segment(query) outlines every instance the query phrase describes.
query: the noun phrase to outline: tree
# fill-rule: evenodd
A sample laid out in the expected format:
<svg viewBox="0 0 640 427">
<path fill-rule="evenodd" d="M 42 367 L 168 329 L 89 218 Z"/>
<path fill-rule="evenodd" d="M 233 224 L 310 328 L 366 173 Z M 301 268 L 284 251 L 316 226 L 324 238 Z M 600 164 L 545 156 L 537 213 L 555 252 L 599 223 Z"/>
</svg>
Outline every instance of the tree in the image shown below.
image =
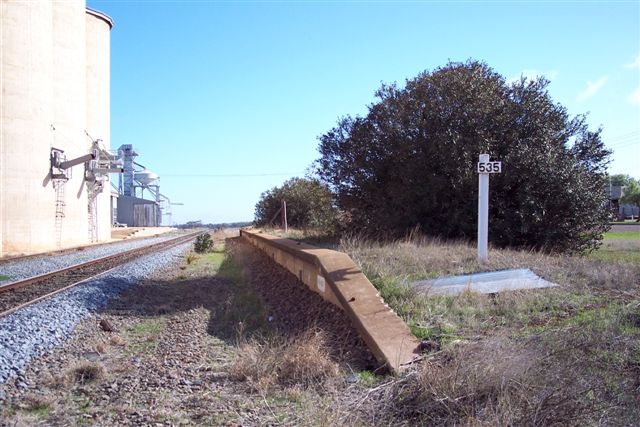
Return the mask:
<svg viewBox="0 0 640 427">
<path fill-rule="evenodd" d="M 344 117 L 330 131 L 319 137 L 320 158 L 316 163 L 317 173 L 335 192 L 338 206 L 350 216 L 352 229 L 378 236 L 401 236 L 417 225 L 430 234 L 450 238 L 475 238 L 477 227 L 477 182 L 476 165 L 479 153 L 486 153 L 503 162 L 503 173 L 491 176 L 490 215 L 490 239 L 494 245 L 536 248 L 554 251 L 581 251 L 596 248 L 607 225 L 605 174 L 609 153 L 601 142 L 600 131 L 588 131 L 584 116 L 569 118 L 565 108 L 553 102 L 546 89 L 549 82 L 542 78 L 508 83 L 483 62 L 469 61 L 465 63 L 451 63 L 432 72 L 425 72 L 410 80 L 400 89 L 396 84 L 384 85 L 376 92 L 378 101 L 370 106 L 366 117 Z"/>
<path fill-rule="evenodd" d="M 632 178 L 630 178 L 625 186 L 623 190 L 623 195 L 621 198 L 622 203 L 636 206 L 640 209 L 640 180 L 636 180 Z M 640 221 L 640 216 L 637 220 Z"/>
<path fill-rule="evenodd" d="M 616 174 L 609 176 L 609 184 L 612 186 L 624 186 L 628 185 L 629 182 L 634 180 L 630 175 L 620 174 Z"/>
<path fill-rule="evenodd" d="M 276 187 L 262 193 L 260 199 L 255 208 L 255 224 L 261 226 L 268 225 L 274 218 L 282 205 L 282 200 L 286 201 L 287 211 L 287 221 L 290 226 L 305 229 L 314 229 L 332 233 L 336 231 L 337 223 L 337 211 L 332 202 L 332 195 L 327 185 L 322 183 L 317 178 L 292 178 L 284 183 L 281 187 Z"/>
</svg>

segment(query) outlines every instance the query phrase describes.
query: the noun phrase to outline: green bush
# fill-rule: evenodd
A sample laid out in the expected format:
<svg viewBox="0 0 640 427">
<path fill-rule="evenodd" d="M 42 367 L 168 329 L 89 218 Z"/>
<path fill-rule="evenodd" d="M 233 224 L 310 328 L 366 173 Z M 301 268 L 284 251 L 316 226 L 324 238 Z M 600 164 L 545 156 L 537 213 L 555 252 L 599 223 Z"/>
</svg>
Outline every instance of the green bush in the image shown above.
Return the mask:
<svg viewBox="0 0 640 427">
<path fill-rule="evenodd" d="M 320 159 L 316 162 L 318 177 L 333 190 L 338 208 L 350 219 L 349 230 L 377 238 L 383 236 L 402 237 L 417 226 L 427 234 L 447 239 L 473 239 L 477 233 L 478 155 L 485 152 L 503 163 L 503 171 L 491 177 L 489 236 L 492 244 L 501 247 L 522 247 L 561 252 L 581 252 L 596 249 L 608 225 L 606 169 L 610 152 L 603 144 L 599 130 L 589 131 L 585 115 L 570 117 L 566 108 L 553 100 L 547 90 L 549 81 L 542 78 L 509 82 L 484 63 L 470 60 L 464 63 L 450 63 L 432 72 L 425 72 L 407 81 L 405 87 L 384 84 L 377 93 L 378 101 L 370 105 L 366 116 L 342 118 L 338 125 L 320 137 Z"/>
<path fill-rule="evenodd" d="M 195 252 L 199 253 L 203 253 L 210 252 L 213 248 L 214 243 L 210 235 L 208 233 L 197 236 L 194 247 Z"/>
</svg>

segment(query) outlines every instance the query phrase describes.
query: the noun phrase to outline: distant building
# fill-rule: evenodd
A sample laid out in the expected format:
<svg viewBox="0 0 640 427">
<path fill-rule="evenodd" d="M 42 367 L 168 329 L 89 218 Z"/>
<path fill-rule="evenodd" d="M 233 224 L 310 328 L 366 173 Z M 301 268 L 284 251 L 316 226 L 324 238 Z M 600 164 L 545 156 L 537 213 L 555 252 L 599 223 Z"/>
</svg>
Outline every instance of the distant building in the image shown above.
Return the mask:
<svg viewBox="0 0 640 427">
<path fill-rule="evenodd" d="M 626 218 L 637 218 L 640 214 L 640 208 L 636 206 L 621 203 L 621 199 L 624 195 L 624 186 L 608 186 L 607 191 L 609 200 L 610 210 L 615 217 L 619 220 L 623 220 Z"/>
<path fill-rule="evenodd" d="M 189 221 L 182 226 L 182 228 L 199 228 L 203 226 L 203 225 L 201 220 L 198 220 L 194 221 Z"/>
</svg>

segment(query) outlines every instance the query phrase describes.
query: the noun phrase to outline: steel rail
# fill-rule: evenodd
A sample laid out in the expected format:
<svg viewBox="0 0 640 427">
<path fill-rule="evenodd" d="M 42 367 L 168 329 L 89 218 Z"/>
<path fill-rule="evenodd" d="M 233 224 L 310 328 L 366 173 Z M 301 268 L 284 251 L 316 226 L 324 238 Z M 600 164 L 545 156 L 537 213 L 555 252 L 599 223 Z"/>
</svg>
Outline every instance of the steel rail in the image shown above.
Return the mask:
<svg viewBox="0 0 640 427">
<path fill-rule="evenodd" d="M 6 316 L 26 307 L 58 294 L 62 292 L 110 272 L 119 267 L 126 262 L 130 261 L 132 256 L 135 258 L 136 252 L 141 253 L 137 256 L 141 256 L 155 249 L 167 249 L 185 243 L 206 232 L 200 231 L 188 235 L 179 237 L 143 247 L 100 258 L 83 263 L 30 278 L 17 282 L 12 283 L 11 285 L 22 285 L 17 288 L 14 286 L 8 290 L 22 288 L 34 283 L 41 282 L 49 278 L 67 273 L 71 271 L 91 266 L 109 261 L 117 257 L 126 257 L 130 257 L 120 264 L 71 284 L 42 295 L 4 311 L 0 313 L 0 318 Z M 0 289 L 0 293 L 6 292 L 8 289 Z"/>
<path fill-rule="evenodd" d="M 7 316 L 19 310 L 56 295 L 81 284 L 95 279 L 100 276 L 108 273 L 121 266 L 116 266 L 109 269 L 87 278 L 49 293 L 41 296 L 19 305 L 7 310 L 0 312 L 0 318 Z"/>
</svg>

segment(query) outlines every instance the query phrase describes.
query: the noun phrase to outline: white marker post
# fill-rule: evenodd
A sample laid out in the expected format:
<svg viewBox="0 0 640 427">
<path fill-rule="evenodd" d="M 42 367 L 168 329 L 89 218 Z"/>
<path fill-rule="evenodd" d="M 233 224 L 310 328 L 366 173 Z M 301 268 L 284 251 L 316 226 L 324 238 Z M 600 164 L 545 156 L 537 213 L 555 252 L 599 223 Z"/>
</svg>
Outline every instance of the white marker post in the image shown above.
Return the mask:
<svg viewBox="0 0 640 427">
<path fill-rule="evenodd" d="M 489 183 L 489 173 L 501 173 L 501 162 L 497 161 L 491 162 L 489 154 L 480 154 L 477 171 L 479 175 L 478 219 L 478 262 L 481 264 L 487 262 L 488 252 L 488 205 Z"/>
<path fill-rule="evenodd" d="M 285 233 L 289 232 L 288 231 L 287 213 L 286 202 L 284 199 L 282 202 L 282 226 Z"/>
</svg>

